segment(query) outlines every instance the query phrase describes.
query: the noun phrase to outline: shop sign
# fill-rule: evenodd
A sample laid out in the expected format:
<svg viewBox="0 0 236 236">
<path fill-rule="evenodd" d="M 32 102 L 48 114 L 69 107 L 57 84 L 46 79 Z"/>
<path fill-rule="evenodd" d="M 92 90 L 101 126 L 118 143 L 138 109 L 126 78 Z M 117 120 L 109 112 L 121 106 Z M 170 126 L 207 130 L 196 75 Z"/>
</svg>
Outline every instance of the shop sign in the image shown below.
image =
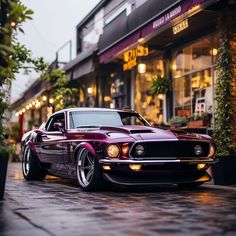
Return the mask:
<svg viewBox="0 0 236 236">
<path fill-rule="evenodd" d="M 132 69 L 133 67 L 137 65 L 137 57 L 146 56 L 150 53 L 149 52 L 148 47 L 140 46 L 138 46 L 134 48 L 127 51 L 123 54 L 123 59 L 125 63 L 123 65 L 123 69 L 124 71 Z"/>
<path fill-rule="evenodd" d="M 179 6 L 168 12 L 153 22 L 153 29 L 155 29 L 159 28 L 164 25 L 171 20 L 175 18 L 182 13 L 182 8 L 179 4 Z"/>
<path fill-rule="evenodd" d="M 172 29 L 173 31 L 174 36 L 175 35 L 180 32 L 187 28 L 188 28 L 189 24 L 188 26 L 188 19 L 186 19 L 176 25 L 175 26 L 174 25 Z"/>
</svg>

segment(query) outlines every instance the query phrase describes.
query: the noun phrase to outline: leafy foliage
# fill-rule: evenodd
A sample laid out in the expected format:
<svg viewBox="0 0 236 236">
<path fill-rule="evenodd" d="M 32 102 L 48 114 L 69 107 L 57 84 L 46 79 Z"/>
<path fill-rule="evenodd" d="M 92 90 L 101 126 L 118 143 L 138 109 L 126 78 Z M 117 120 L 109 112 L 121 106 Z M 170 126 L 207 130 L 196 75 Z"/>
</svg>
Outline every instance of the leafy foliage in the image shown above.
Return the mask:
<svg viewBox="0 0 236 236">
<path fill-rule="evenodd" d="M 151 92 L 154 94 L 165 94 L 170 91 L 171 91 L 172 86 L 171 85 L 171 81 L 169 79 L 161 77 L 162 76 L 155 76 L 153 80 L 151 88 Z"/>
<path fill-rule="evenodd" d="M 31 53 L 25 46 L 18 43 L 17 40 L 17 32 L 23 32 L 22 25 L 26 20 L 31 19 L 33 11 L 29 9 L 18 0 L 0 0 L 0 135 L 0 148 L 6 147 L 5 140 L 3 134 L 5 129 L 4 127 L 5 113 L 9 108 L 8 99 L 9 89 L 11 85 L 13 79 L 15 79 L 15 74 L 18 73 L 21 68 L 28 68 L 29 63 L 31 68 L 37 71 L 41 70 L 46 66 L 42 58 L 32 59 Z"/>
<path fill-rule="evenodd" d="M 50 71 L 48 68 L 46 71 L 42 76 L 42 79 L 47 81 L 53 84 L 53 88 L 52 90 L 51 97 L 53 98 L 56 110 L 57 109 L 61 109 L 65 108 L 65 104 L 68 97 L 68 96 L 72 96 L 78 92 L 78 89 L 74 88 L 72 88 L 69 86 L 69 82 L 65 72 L 62 68 L 60 68 L 58 69 Z"/>
<path fill-rule="evenodd" d="M 227 12 L 223 12 L 219 19 L 220 45 L 217 62 L 217 66 L 218 74 L 217 72 L 216 90 L 215 88 L 216 96 L 216 100 L 217 104 L 215 112 L 215 116 L 214 135 L 217 146 L 217 154 L 220 156 L 226 156 L 234 154 L 234 145 L 232 140 L 233 118 L 233 110 L 231 98 L 232 98 L 232 89 L 231 85 L 233 78 L 232 50 L 231 49 L 230 40 L 232 37 L 231 33 L 232 31 L 232 19 L 226 16 Z"/>
</svg>

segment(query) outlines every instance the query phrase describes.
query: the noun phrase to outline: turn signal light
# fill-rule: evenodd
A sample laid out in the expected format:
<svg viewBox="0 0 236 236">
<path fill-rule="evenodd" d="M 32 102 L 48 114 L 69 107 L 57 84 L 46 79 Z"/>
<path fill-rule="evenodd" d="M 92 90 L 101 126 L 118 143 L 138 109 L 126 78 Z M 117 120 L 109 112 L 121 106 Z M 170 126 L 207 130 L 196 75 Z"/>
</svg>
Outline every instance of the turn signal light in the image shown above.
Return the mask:
<svg viewBox="0 0 236 236">
<path fill-rule="evenodd" d="M 129 148 L 128 144 L 123 144 L 122 147 L 122 155 L 125 156 L 128 154 Z"/>
<path fill-rule="evenodd" d="M 197 167 L 198 170 L 201 170 L 205 168 L 206 166 L 206 164 L 198 164 Z"/>
<path fill-rule="evenodd" d="M 103 170 L 111 170 L 111 167 L 108 165 L 103 165 Z"/>
<path fill-rule="evenodd" d="M 130 164 L 129 166 L 131 170 L 136 171 L 140 171 L 141 170 L 141 166 L 143 165 L 140 164 Z"/>
<path fill-rule="evenodd" d="M 210 146 L 210 150 L 209 155 L 211 157 L 213 157 L 215 153 L 215 150 L 213 146 Z"/>
</svg>

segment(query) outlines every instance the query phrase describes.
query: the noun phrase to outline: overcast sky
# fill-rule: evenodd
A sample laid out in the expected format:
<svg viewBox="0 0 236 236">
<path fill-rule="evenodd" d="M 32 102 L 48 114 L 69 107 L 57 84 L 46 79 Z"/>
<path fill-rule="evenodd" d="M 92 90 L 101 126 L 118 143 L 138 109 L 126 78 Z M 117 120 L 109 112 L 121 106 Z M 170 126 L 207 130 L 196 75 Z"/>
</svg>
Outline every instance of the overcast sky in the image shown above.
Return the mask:
<svg viewBox="0 0 236 236">
<path fill-rule="evenodd" d="M 34 57 L 43 57 L 49 63 L 55 60 L 55 53 L 61 46 L 70 40 L 72 40 L 73 50 L 73 59 L 75 56 L 75 40 L 76 34 L 75 27 L 94 7 L 100 0 L 21 0 L 26 6 L 34 11 L 33 20 L 29 21 L 23 25 L 25 34 L 18 33 L 18 38 L 20 42 L 26 45 L 26 47 L 32 51 Z M 13 82 L 12 89 L 12 101 L 18 99 L 23 92 L 30 86 L 37 76 L 35 74 L 27 75 L 28 76 L 22 74 L 15 76 L 18 78 Z M 69 61 L 69 45 L 59 52 L 59 59 L 65 61 Z"/>
</svg>

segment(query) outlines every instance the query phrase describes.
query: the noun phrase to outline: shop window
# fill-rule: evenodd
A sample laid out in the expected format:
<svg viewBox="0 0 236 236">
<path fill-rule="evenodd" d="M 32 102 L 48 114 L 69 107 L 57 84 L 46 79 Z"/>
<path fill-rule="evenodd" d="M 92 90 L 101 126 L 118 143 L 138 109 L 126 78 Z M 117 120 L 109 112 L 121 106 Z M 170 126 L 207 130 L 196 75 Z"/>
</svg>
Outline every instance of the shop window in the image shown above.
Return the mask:
<svg viewBox="0 0 236 236">
<path fill-rule="evenodd" d="M 135 86 L 136 84 L 135 105 L 135 110 L 144 116 L 150 123 L 155 124 L 159 124 L 163 122 L 164 120 L 163 114 L 164 102 L 165 97 L 162 95 L 156 95 L 152 94 L 150 90 L 154 76 L 158 75 L 163 77 L 164 75 L 164 63 L 162 59 L 158 59 L 154 59 L 144 60 L 141 62 L 146 64 L 146 73 L 142 74 L 137 73 L 136 80 Z"/>
<path fill-rule="evenodd" d="M 214 71 L 216 59 L 218 51 L 218 39 L 215 34 L 202 39 L 197 41 L 190 45 L 179 49 L 174 52 L 173 57 L 173 81 L 174 103 L 174 114 L 177 116 L 189 116 L 195 114 L 200 115 L 205 112 L 210 113 L 212 112 L 213 104 L 213 85 L 212 81 L 215 79 L 212 71 Z"/>
</svg>

